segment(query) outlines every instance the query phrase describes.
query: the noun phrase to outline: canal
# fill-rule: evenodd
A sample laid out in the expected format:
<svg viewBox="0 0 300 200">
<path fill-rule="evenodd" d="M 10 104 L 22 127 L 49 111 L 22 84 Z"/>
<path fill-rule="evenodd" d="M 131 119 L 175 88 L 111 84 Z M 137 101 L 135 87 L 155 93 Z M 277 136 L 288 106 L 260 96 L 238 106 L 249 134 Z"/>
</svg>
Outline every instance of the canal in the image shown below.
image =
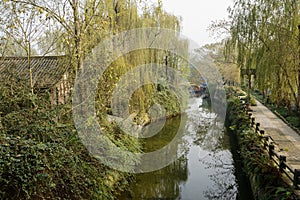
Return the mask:
<svg viewBox="0 0 300 200">
<path fill-rule="evenodd" d="M 172 140 L 178 129 L 181 120 L 184 116 L 186 119 L 183 142 L 185 147 L 183 156 L 165 168 L 152 172 L 135 175 L 135 181 L 130 184 L 127 189 L 118 199 L 123 200 L 191 200 L 222 199 L 226 200 L 235 199 L 244 199 L 251 200 L 252 197 L 248 182 L 242 172 L 238 156 L 230 152 L 234 145 L 223 127 L 219 126 L 216 118 L 216 114 L 212 113 L 206 101 L 199 98 L 191 98 L 185 115 L 168 120 L 160 132 L 156 135 L 143 141 L 145 152 L 153 151 L 162 147 Z M 233 157 L 238 160 L 235 163 Z"/>
</svg>

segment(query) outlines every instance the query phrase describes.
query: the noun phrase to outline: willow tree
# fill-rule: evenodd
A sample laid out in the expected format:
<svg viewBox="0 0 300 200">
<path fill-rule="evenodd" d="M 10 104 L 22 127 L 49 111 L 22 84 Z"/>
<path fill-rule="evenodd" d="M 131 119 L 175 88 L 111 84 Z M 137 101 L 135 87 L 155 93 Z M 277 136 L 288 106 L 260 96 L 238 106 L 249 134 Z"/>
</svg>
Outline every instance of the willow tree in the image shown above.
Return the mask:
<svg viewBox="0 0 300 200">
<path fill-rule="evenodd" d="M 111 33 L 116 34 L 120 32 L 136 28 L 154 27 L 165 28 L 177 31 L 180 31 L 180 19 L 164 11 L 161 2 L 150 7 L 144 6 L 142 10 L 138 9 L 138 3 L 134 1 L 126 1 L 122 0 L 120 1 L 111 1 L 106 4 L 107 11 L 110 21 Z M 130 70 L 137 66 L 154 63 L 164 65 L 167 63 L 166 70 L 167 72 L 167 67 L 171 67 L 179 70 L 180 59 L 170 52 L 162 50 L 147 48 L 149 49 L 136 50 L 129 53 L 116 60 L 106 71 L 104 76 L 102 77 L 101 86 L 102 91 L 100 91 L 105 100 L 106 107 L 110 110 L 110 97 L 120 77 Z M 157 86 L 154 84 L 148 84 L 136 90 L 132 96 L 130 103 L 130 111 L 138 114 L 138 118 L 147 118 L 147 112 L 156 99 L 154 96 L 157 94 Z M 173 41 L 179 46 L 185 47 L 186 52 L 187 50 L 186 42 L 180 40 L 175 33 L 173 36 L 165 40 L 166 44 L 171 41 Z M 145 82 L 150 81 L 151 76 L 157 72 L 150 70 L 143 76 L 139 76 L 139 80 L 127 80 L 130 85 L 130 81 Z M 135 43 L 144 43 L 148 36 L 141 34 L 136 39 Z M 182 68 L 185 68 L 184 62 L 182 62 Z M 121 41 L 118 45 L 123 45 Z M 171 102 L 175 99 L 169 100 Z M 103 91 L 103 86 L 105 87 Z"/>
<path fill-rule="evenodd" d="M 294 103 L 299 108 L 299 96 L 300 92 L 299 77 L 299 72 L 298 39 L 298 31 L 297 27 L 299 23 L 299 0 L 288 0 L 284 1 L 278 0 L 235 0 L 233 8 L 229 8 L 231 26 L 230 31 L 231 37 L 227 44 L 227 48 L 232 49 L 237 49 L 238 53 L 237 62 L 240 68 L 249 71 L 249 69 L 256 69 L 256 87 L 263 91 L 265 95 L 269 94 L 272 100 L 279 105 L 291 108 Z"/>
</svg>

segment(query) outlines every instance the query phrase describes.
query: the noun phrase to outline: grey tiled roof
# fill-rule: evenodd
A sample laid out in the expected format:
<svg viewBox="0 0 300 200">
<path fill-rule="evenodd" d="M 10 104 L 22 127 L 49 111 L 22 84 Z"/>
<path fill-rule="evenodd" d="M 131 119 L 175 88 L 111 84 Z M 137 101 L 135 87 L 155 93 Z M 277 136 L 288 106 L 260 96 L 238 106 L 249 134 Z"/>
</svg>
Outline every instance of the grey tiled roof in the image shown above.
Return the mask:
<svg viewBox="0 0 300 200">
<path fill-rule="evenodd" d="M 43 88 L 49 88 L 56 84 L 60 80 L 61 80 L 63 75 L 70 67 L 68 60 L 66 56 L 34 56 L 30 58 L 30 64 L 32 71 L 33 79 L 33 83 L 34 87 Z M 0 77 L 4 78 L 5 77 L 15 76 L 17 78 L 30 80 L 29 70 L 28 63 L 28 57 L 0 57 Z"/>
</svg>

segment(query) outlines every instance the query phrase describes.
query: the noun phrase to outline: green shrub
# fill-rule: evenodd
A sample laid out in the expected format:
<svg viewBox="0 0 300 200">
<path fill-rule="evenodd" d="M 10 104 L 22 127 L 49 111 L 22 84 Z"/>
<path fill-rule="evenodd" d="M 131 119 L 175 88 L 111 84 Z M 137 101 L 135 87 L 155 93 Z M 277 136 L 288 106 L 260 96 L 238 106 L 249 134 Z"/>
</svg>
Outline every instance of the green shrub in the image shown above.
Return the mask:
<svg viewBox="0 0 300 200">
<path fill-rule="evenodd" d="M 92 157 L 81 142 L 72 121 L 71 112 L 65 112 L 71 107 L 69 104 L 52 108 L 49 104 L 49 95 L 45 93 L 39 95 L 31 94 L 26 85 L 10 83 L 8 81 L 0 86 L 0 183 L 1 187 L 0 192 L 0 199 L 114 199 L 115 194 L 119 191 L 123 189 L 130 179 L 129 174 L 116 171 L 105 166 L 98 160 Z M 108 123 L 104 126 L 104 131 L 109 135 L 112 140 L 125 148 L 136 152 L 140 151 L 139 143 L 136 139 L 129 137 L 124 134 L 113 124 Z M 64 116 L 65 121 L 57 122 L 57 116 L 62 113 L 66 113 Z"/>
<path fill-rule="evenodd" d="M 257 106 L 257 104 L 255 99 L 251 94 L 250 101 L 250 105 L 253 106 Z"/>
<path fill-rule="evenodd" d="M 286 117 L 286 119 L 291 125 L 295 127 L 299 127 L 299 117 L 297 116 L 290 116 Z"/>
</svg>

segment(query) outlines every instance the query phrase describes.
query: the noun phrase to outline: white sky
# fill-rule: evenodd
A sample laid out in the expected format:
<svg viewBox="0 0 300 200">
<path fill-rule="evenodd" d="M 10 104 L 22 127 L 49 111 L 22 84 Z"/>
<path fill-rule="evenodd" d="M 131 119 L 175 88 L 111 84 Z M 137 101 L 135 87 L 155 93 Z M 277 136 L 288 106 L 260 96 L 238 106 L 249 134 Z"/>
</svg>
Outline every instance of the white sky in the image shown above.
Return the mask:
<svg viewBox="0 0 300 200">
<path fill-rule="evenodd" d="M 182 33 L 190 39 L 194 40 L 199 46 L 203 46 L 203 45 L 216 42 L 221 40 L 210 36 L 209 32 L 207 29 L 211 22 L 217 20 L 226 19 L 228 15 L 227 8 L 232 5 L 232 0 L 162 0 L 163 4 L 163 8 L 169 13 L 171 13 L 177 16 L 181 16 L 183 18 L 182 25 Z"/>
</svg>

